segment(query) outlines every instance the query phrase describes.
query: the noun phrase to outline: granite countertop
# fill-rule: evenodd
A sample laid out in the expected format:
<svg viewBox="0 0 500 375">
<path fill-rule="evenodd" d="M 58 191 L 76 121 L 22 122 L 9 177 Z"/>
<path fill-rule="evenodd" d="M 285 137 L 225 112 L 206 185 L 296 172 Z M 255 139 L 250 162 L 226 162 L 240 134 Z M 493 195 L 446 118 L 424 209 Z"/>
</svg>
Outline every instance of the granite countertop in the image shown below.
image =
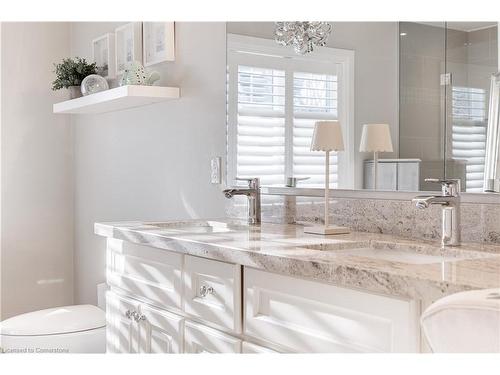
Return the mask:
<svg viewBox="0 0 500 375">
<path fill-rule="evenodd" d="M 355 232 L 343 235 L 327 236 L 304 234 L 302 225 L 263 224 L 259 226 L 249 226 L 238 220 L 204 220 L 176 221 L 152 223 L 134 222 L 95 223 L 95 233 L 99 235 L 197 256 L 239 264 L 281 274 L 326 282 L 345 287 L 360 289 L 393 296 L 431 301 L 456 292 L 475 289 L 500 288 L 500 245 L 464 244 L 459 247 L 442 248 L 434 242 L 415 241 L 388 235 Z"/>
</svg>

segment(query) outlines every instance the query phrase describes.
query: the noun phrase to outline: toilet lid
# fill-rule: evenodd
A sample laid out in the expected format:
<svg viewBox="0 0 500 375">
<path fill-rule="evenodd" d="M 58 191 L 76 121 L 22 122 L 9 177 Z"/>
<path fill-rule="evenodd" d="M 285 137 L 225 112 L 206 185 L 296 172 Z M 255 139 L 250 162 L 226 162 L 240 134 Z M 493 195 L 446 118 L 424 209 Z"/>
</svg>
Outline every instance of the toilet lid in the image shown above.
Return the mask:
<svg viewBox="0 0 500 375">
<path fill-rule="evenodd" d="M 0 334 L 4 335 L 19 336 L 24 336 L 45 335 L 71 333 L 83 331 L 105 327 L 105 315 L 104 311 L 93 305 L 76 305 L 72 306 L 66 306 L 36 311 L 19 315 L 0 322 Z"/>
</svg>

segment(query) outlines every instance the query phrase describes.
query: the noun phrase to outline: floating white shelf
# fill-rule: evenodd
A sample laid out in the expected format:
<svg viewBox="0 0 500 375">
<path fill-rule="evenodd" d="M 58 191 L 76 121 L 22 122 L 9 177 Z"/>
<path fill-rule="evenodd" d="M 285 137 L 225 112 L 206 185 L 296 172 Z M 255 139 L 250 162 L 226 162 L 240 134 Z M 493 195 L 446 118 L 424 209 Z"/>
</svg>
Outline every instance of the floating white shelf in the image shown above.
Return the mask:
<svg viewBox="0 0 500 375">
<path fill-rule="evenodd" d="M 53 112 L 63 114 L 92 114 L 103 113 L 122 110 L 152 104 L 181 97 L 179 88 L 175 87 L 145 86 L 133 85 L 128 85 L 111 89 L 86 96 L 54 104 L 53 107 Z"/>
</svg>

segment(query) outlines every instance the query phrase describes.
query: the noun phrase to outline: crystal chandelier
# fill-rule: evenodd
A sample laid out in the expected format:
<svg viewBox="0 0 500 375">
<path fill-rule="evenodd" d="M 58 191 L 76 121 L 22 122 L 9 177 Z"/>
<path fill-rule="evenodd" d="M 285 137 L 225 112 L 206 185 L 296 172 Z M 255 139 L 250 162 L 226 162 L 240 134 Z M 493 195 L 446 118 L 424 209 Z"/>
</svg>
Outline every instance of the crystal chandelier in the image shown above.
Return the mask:
<svg viewBox="0 0 500 375">
<path fill-rule="evenodd" d="M 303 55 L 313 51 L 314 46 L 324 46 L 332 30 L 332 25 L 327 22 L 276 22 L 275 31 L 275 41 L 279 44 L 284 46 L 293 45 L 295 53 Z"/>
</svg>

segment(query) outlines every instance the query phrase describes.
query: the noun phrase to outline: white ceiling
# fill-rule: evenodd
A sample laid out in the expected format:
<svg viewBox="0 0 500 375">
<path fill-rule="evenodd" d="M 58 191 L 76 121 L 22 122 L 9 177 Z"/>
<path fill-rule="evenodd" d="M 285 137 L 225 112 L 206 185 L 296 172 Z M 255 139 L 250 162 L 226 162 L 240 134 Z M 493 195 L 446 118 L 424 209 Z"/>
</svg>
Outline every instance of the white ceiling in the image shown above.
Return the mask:
<svg viewBox="0 0 500 375">
<path fill-rule="evenodd" d="M 447 22 L 447 27 L 451 29 L 469 32 L 487 28 L 495 26 L 499 23 L 495 22 L 471 22 L 466 21 L 462 22 Z M 442 22 L 416 22 L 419 23 L 437 27 L 444 27 L 445 23 L 444 21 Z"/>
</svg>

